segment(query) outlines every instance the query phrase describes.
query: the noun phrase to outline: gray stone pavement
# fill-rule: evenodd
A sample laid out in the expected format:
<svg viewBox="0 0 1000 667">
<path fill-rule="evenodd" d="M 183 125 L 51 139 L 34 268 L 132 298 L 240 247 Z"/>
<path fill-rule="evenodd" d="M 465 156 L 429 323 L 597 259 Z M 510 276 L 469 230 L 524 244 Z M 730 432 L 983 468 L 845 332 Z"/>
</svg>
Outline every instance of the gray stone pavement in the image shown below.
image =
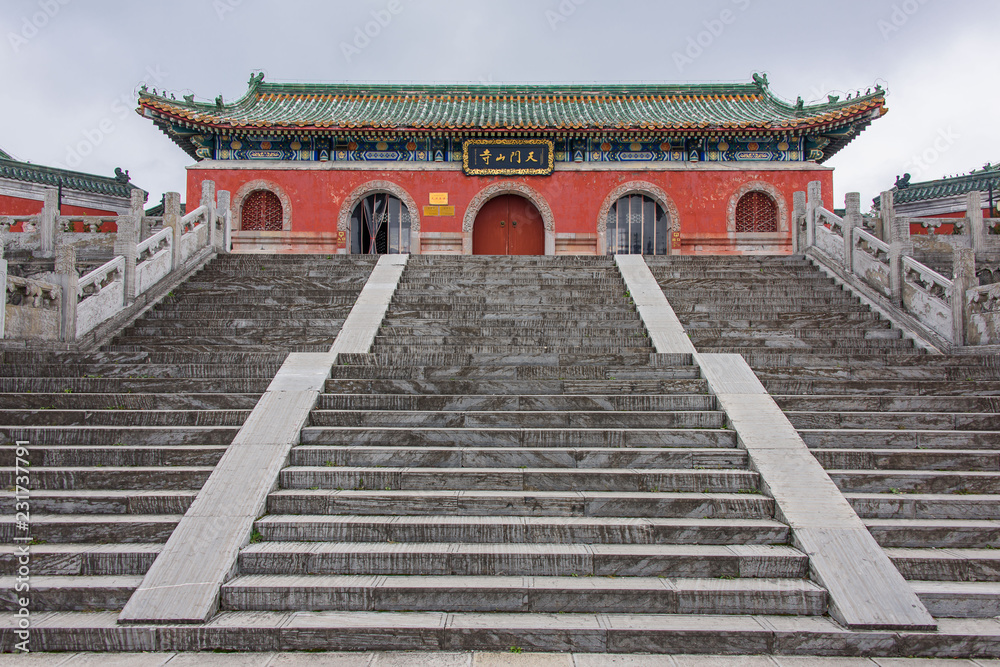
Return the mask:
<svg viewBox="0 0 1000 667">
<path fill-rule="evenodd" d="M 203 665 L 211 667 L 513 667 L 849 667 L 1000 667 L 1000 660 L 878 658 L 839 658 L 796 656 L 722 656 L 520 653 L 467 652 L 463 653 L 368 652 L 364 653 L 61 653 L 18 655 L 0 655 L 0 666 L 33 664 L 66 667 L 199 667 Z"/>
</svg>

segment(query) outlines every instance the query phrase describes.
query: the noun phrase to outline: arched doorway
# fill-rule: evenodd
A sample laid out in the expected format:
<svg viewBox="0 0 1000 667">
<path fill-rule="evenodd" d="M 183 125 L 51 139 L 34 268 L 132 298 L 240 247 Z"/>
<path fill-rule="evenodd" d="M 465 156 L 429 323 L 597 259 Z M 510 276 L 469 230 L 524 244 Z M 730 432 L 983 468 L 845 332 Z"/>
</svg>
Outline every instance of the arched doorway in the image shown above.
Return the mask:
<svg viewBox="0 0 1000 667">
<path fill-rule="evenodd" d="M 545 255 L 545 231 L 542 215 L 530 200 L 516 195 L 506 194 L 493 198 L 483 206 L 476 217 L 473 228 L 473 255 Z"/>
<path fill-rule="evenodd" d="M 350 222 L 351 232 L 351 254 L 406 254 L 410 252 L 410 216 L 408 208 L 395 196 L 385 193 L 371 194 L 359 202 L 352 213 Z"/>
</svg>

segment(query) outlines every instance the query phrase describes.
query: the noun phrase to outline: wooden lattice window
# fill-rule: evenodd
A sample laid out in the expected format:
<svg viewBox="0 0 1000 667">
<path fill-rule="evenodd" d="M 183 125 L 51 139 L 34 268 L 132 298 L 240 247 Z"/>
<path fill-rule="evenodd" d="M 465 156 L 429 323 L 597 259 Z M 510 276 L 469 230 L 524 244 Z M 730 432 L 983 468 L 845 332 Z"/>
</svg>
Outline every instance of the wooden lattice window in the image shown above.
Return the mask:
<svg viewBox="0 0 1000 667">
<path fill-rule="evenodd" d="M 250 194 L 246 199 L 242 207 L 241 220 L 241 229 L 249 231 L 283 231 L 283 211 L 280 199 L 272 192 L 264 190 L 259 190 Z"/>
<path fill-rule="evenodd" d="M 776 203 L 767 193 L 760 191 L 753 191 L 743 196 L 737 204 L 735 217 L 736 221 L 735 232 L 740 233 L 774 233 L 778 231 L 778 208 Z"/>
</svg>

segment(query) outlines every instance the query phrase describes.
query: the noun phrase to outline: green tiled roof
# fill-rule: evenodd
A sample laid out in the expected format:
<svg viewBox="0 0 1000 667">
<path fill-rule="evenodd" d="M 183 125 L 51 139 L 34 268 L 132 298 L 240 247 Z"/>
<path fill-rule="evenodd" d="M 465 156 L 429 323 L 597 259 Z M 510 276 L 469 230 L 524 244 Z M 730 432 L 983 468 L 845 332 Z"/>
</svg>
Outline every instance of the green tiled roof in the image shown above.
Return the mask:
<svg viewBox="0 0 1000 667">
<path fill-rule="evenodd" d="M 995 194 L 1000 197 L 1000 166 L 987 165 L 984 169 L 972 172 L 966 175 L 910 184 L 902 187 L 898 186 L 893 186 L 894 198 L 894 203 L 898 204 L 932 200 L 962 195 L 975 191 L 988 192 L 991 184 Z M 880 206 L 881 196 L 874 199 L 876 207 Z"/>
<path fill-rule="evenodd" d="M 106 177 L 23 162 L 14 160 L 3 154 L 5 157 L 0 156 L 0 178 L 4 178 L 58 187 L 61 183 L 64 189 L 127 198 L 131 196 L 131 191 L 137 188 L 129 183 L 124 183 L 113 177 Z"/>
<path fill-rule="evenodd" d="M 755 77 L 755 83 L 739 84 L 670 85 L 655 84 L 531 85 L 445 85 L 285 84 L 263 83 L 263 76 L 252 77 L 248 92 L 234 103 L 199 103 L 188 97 L 181 101 L 144 90 L 139 96 L 139 112 L 150 118 L 193 156 L 193 149 L 184 136 L 198 133 L 232 135 L 261 134 L 441 133 L 455 135 L 498 134 L 623 133 L 692 136 L 712 134 L 748 135 L 765 133 L 792 136 L 834 134 L 826 158 L 886 111 L 884 92 L 879 88 L 867 95 L 815 105 L 789 104 L 771 94 L 765 77 Z"/>
<path fill-rule="evenodd" d="M 11 156 L 1 149 L 0 150 L 0 159 L 10 160 L 13 159 Z"/>
</svg>

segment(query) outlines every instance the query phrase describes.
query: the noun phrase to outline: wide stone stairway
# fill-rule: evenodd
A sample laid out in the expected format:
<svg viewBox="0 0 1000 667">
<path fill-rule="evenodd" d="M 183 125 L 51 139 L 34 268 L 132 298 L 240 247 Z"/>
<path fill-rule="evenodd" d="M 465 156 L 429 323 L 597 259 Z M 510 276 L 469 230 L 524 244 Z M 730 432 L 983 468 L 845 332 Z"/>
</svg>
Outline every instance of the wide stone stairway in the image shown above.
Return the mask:
<svg viewBox="0 0 1000 667">
<path fill-rule="evenodd" d="M 782 409 L 933 615 L 940 617 L 990 617 L 1000 615 L 1000 363 L 995 356 L 922 354 L 908 339 L 800 257 L 725 258 L 673 257 L 647 260 L 666 295 L 700 352 L 741 352 Z"/>
<path fill-rule="evenodd" d="M 363 612 L 436 612 L 454 624 L 509 632 L 513 638 L 554 623 L 553 613 L 823 615 L 827 592 L 807 579 L 807 558 L 789 545 L 789 528 L 773 519 L 773 502 L 758 491 L 759 483 L 688 355 L 655 355 L 611 258 L 411 258 L 371 355 L 342 356 L 268 503 L 268 514 L 257 521 L 254 542 L 240 553 L 239 576 L 222 587 L 222 607 L 229 610 L 325 610 L 355 614 L 325 619 L 328 625 L 364 623 L 388 629 L 391 618 Z M 578 640 L 599 645 L 600 628 Z"/>
<path fill-rule="evenodd" d="M 217 258 L 98 352 L 74 354 L 6 349 L 0 370 L 0 437 L 8 444 L 0 472 L 6 498 L 0 524 L 1 608 L 17 609 L 13 575 L 17 569 L 16 546 L 31 545 L 31 609 L 36 612 L 72 610 L 121 610 L 290 351 L 328 349 L 374 265 L 373 259 L 231 255 Z M 15 517 L 15 492 L 27 502 L 29 531 L 20 530 Z M 24 473 L 16 480 L 14 441 L 25 441 Z"/>
</svg>

